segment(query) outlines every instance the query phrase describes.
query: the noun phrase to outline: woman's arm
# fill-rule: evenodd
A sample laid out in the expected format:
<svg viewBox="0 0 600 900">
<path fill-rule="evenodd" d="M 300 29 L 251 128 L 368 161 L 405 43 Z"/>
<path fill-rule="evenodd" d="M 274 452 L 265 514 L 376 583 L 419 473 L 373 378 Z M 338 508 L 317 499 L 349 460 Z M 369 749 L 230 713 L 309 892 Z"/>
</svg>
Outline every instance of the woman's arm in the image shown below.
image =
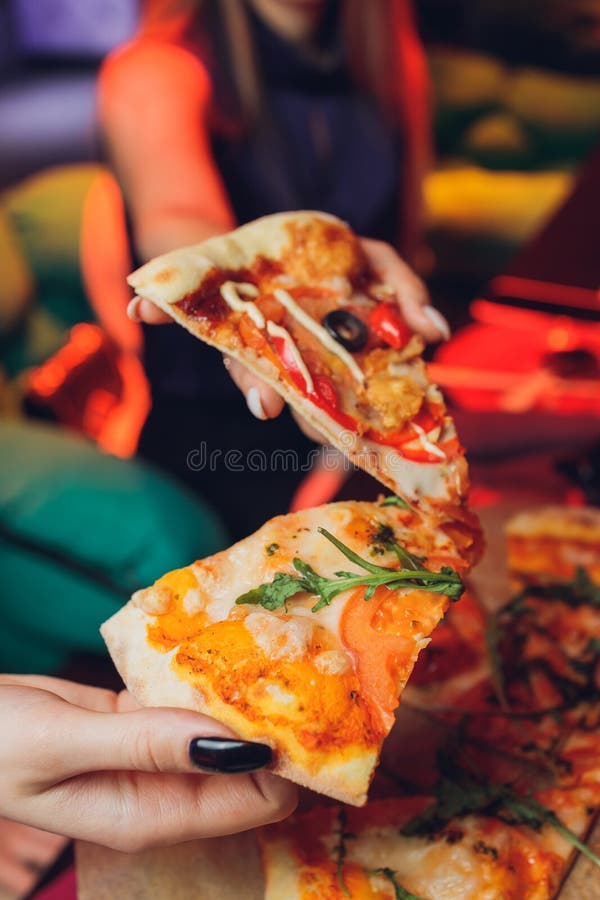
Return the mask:
<svg viewBox="0 0 600 900">
<path fill-rule="evenodd" d="M 270 749 L 264 745 L 241 742 L 225 727 L 202 714 L 180 709 L 138 708 L 132 697 L 46 677 L 0 676 L 0 815 L 39 828 L 129 852 L 206 837 L 235 833 L 283 818 L 295 808 L 296 790 L 292 784 L 259 769 L 269 762 Z M 238 773 L 214 779 L 213 773 Z"/>
<path fill-rule="evenodd" d="M 235 224 L 233 214 L 217 168 L 211 154 L 207 118 L 211 87 L 208 75 L 200 60 L 190 52 L 173 44 L 149 39 L 136 41 L 110 55 L 102 67 L 99 82 L 99 108 L 100 124 L 110 158 L 123 192 L 133 227 L 136 250 L 144 260 L 181 246 L 198 242 L 231 229 Z"/>
</svg>

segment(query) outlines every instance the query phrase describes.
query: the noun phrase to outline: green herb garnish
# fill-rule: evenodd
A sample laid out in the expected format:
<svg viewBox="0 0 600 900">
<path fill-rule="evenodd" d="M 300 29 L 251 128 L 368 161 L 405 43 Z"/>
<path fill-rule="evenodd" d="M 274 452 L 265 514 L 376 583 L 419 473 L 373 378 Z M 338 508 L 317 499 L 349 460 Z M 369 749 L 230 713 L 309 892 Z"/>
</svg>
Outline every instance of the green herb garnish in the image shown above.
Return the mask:
<svg viewBox="0 0 600 900">
<path fill-rule="evenodd" d="M 423 900 L 405 889 L 397 880 L 397 873 L 393 870 L 387 867 L 370 870 L 369 869 L 367 874 L 374 875 L 380 875 L 387 879 L 392 885 L 394 890 L 395 900 Z"/>
<path fill-rule="evenodd" d="M 457 770 L 456 777 L 442 776 L 436 788 L 436 799 L 430 807 L 410 821 L 400 830 L 404 836 L 431 835 L 437 833 L 454 818 L 474 813 L 486 816 L 494 816 L 511 825 L 523 825 L 538 831 L 547 823 L 552 827 L 575 848 L 600 867 L 600 858 L 577 837 L 555 814 L 532 797 L 520 795 L 509 785 L 477 780 L 464 770 Z"/>
<path fill-rule="evenodd" d="M 397 495 L 390 495 L 383 500 L 379 505 L 381 507 L 386 507 L 390 506 L 397 507 L 408 510 L 412 509 L 408 502 L 402 498 Z"/>
<path fill-rule="evenodd" d="M 312 608 L 313 613 L 329 604 L 339 594 L 347 590 L 364 586 L 366 590 L 364 599 L 369 601 L 379 586 L 384 586 L 391 590 L 403 587 L 412 587 L 445 594 L 453 601 L 459 599 L 464 589 L 460 577 L 451 567 L 443 566 L 438 574 L 423 567 L 419 559 L 394 542 L 392 547 L 404 568 L 394 569 L 377 565 L 362 558 L 324 528 L 317 528 L 318 532 L 337 547 L 346 558 L 367 571 L 369 575 L 338 571 L 333 578 L 322 577 L 307 563 L 295 557 L 292 564 L 298 574 L 277 573 L 272 582 L 266 583 L 236 598 L 236 604 L 249 604 L 260 605 L 269 610 L 274 610 L 283 607 L 287 609 L 287 601 L 298 593 L 315 594 L 319 599 Z"/>
<path fill-rule="evenodd" d="M 346 831 L 347 819 L 346 813 L 344 809 L 340 809 L 338 816 L 338 828 L 334 831 L 338 837 L 338 841 L 333 851 L 334 859 L 336 866 L 336 880 L 344 896 L 352 897 L 345 883 L 343 875 L 343 868 L 347 853 L 346 841 L 349 839 L 354 839 L 355 835 Z"/>
</svg>

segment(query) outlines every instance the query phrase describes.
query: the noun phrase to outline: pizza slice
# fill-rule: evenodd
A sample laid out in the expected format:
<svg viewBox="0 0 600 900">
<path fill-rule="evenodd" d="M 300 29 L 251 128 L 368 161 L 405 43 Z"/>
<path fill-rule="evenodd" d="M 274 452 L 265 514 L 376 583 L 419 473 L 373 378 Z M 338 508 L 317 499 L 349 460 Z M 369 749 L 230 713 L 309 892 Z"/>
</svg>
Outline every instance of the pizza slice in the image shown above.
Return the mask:
<svg viewBox="0 0 600 900">
<path fill-rule="evenodd" d="M 432 522 L 394 497 L 377 503 L 341 502 L 276 518 L 230 549 L 164 576 L 149 588 L 136 592 L 129 603 L 102 626 L 102 633 L 125 684 L 141 704 L 189 707 L 203 712 L 232 727 L 242 738 L 269 743 L 276 751 L 278 773 L 324 794 L 357 805 L 364 803 L 382 743 L 394 721 L 394 709 L 421 650 L 448 607 L 462 592 L 461 578 L 479 550 L 476 532 L 468 548 L 463 523 L 456 533 L 453 519 Z"/>
<path fill-rule="evenodd" d="M 391 290 L 372 273 L 357 237 L 344 222 L 321 212 L 280 213 L 259 219 L 228 234 L 155 258 L 127 279 L 138 295 L 148 298 L 198 338 L 243 363 L 273 388 L 334 446 L 392 490 L 413 501 L 423 497 L 437 504 L 462 504 L 468 488 L 465 455 L 439 389 L 429 381 L 421 355 L 425 344 L 403 321 Z"/>
</svg>

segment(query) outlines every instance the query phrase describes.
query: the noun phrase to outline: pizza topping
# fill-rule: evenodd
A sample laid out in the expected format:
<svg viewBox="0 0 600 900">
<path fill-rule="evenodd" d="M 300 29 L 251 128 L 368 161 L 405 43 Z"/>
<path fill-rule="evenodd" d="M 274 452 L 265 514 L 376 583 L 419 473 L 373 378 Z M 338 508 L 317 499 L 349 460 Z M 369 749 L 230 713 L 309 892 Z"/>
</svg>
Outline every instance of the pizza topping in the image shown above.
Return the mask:
<svg viewBox="0 0 600 900">
<path fill-rule="evenodd" d="M 326 314 L 322 321 L 323 326 L 330 335 L 346 349 L 352 352 L 360 351 L 365 347 L 368 337 L 367 329 L 361 319 L 344 309 L 335 309 Z"/>
<path fill-rule="evenodd" d="M 313 631 L 313 624 L 307 617 L 285 618 L 262 612 L 256 611 L 248 614 L 243 620 L 246 628 L 252 635 L 257 645 L 269 656 L 276 659 L 283 658 L 291 660 L 304 657 L 311 642 Z"/>
<path fill-rule="evenodd" d="M 327 650 L 321 652 L 315 656 L 313 661 L 317 669 L 324 674 L 337 675 L 347 672 L 350 668 L 350 662 L 347 656 L 344 652 L 337 650 Z"/>
<path fill-rule="evenodd" d="M 405 510 L 412 510 L 411 506 L 409 505 L 407 501 L 397 495 L 390 495 L 382 500 L 379 504 L 382 507 L 386 507 L 390 506 L 397 507 L 401 508 Z"/>
<path fill-rule="evenodd" d="M 420 835 L 430 836 L 439 833 L 452 819 L 474 813 L 498 818 L 509 825 L 527 826 L 539 832 L 546 823 L 553 828 L 569 843 L 600 867 L 600 858 L 575 835 L 559 818 L 555 812 L 543 805 L 535 797 L 520 795 L 511 785 L 494 783 L 483 778 L 476 778 L 468 772 L 444 760 L 440 766 L 443 773 L 436 787 L 436 799 L 433 804 L 402 827 L 400 833 L 408 837 Z M 449 768 L 452 774 L 446 774 Z"/>
<path fill-rule="evenodd" d="M 277 352 L 285 366 L 299 386 L 306 393 L 313 393 L 314 387 L 312 377 L 290 333 L 284 328 L 268 320 L 267 325 L 267 331 Z"/>
<path fill-rule="evenodd" d="M 379 303 L 372 311 L 369 318 L 370 327 L 381 340 L 392 348 L 399 350 L 406 346 L 412 336 L 412 332 L 403 319 L 396 305 L 389 303 Z"/>
<path fill-rule="evenodd" d="M 221 285 L 220 290 L 221 296 L 230 308 L 235 311 L 247 314 L 258 328 L 264 328 L 266 323 L 263 315 L 256 305 L 250 300 L 243 300 L 241 295 L 257 298 L 259 291 L 253 283 L 226 281 Z"/>
<path fill-rule="evenodd" d="M 386 867 L 370 870 L 367 874 L 375 876 L 380 876 L 388 881 L 392 885 L 394 892 L 394 900 L 423 900 L 423 899 L 405 889 L 397 880 L 397 874 L 393 869 Z"/>
<path fill-rule="evenodd" d="M 170 607 L 172 598 L 171 588 L 166 584 L 158 583 L 150 587 L 135 592 L 131 598 L 133 603 L 145 612 L 151 615 L 161 615 L 167 613 Z"/>
<path fill-rule="evenodd" d="M 288 291 L 279 288 L 274 290 L 274 296 L 299 323 L 316 337 L 323 345 L 327 349 L 341 360 L 349 370 L 352 375 L 361 385 L 364 381 L 365 376 L 356 362 L 347 350 L 322 326 L 318 323 L 297 304 Z"/>
<path fill-rule="evenodd" d="M 439 437 L 440 431 L 442 429 L 437 428 L 428 433 L 419 425 L 413 422 L 412 427 L 417 433 L 419 443 L 426 452 L 443 460 L 446 460 L 446 453 L 439 447 L 434 444 L 429 438 Z"/>
<path fill-rule="evenodd" d="M 322 577 L 307 563 L 296 557 L 292 562 L 297 574 L 278 572 L 273 580 L 249 591 L 236 599 L 236 604 L 247 604 L 260 605 L 269 610 L 287 607 L 287 601 L 299 593 L 315 594 L 319 599 L 311 609 L 315 612 L 328 605 L 341 592 L 366 586 L 365 600 L 370 600 L 377 588 L 383 586 L 392 589 L 408 587 L 444 594 L 451 600 L 458 600 L 465 589 L 457 572 L 448 566 L 442 566 L 440 572 L 432 572 L 424 567 L 418 559 L 396 543 L 390 545 L 404 568 L 394 569 L 380 566 L 363 559 L 324 528 L 319 527 L 317 531 L 337 547 L 346 558 L 367 571 L 368 575 L 338 571 L 333 578 Z"/>
</svg>

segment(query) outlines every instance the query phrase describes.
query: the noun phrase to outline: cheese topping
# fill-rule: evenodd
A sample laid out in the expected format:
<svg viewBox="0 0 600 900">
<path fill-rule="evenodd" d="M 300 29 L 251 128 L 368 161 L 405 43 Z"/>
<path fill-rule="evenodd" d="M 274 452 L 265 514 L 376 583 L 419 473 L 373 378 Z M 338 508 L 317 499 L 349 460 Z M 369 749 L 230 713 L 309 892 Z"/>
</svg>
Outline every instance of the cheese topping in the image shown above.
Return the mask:
<svg viewBox="0 0 600 900">
<path fill-rule="evenodd" d="M 350 668 L 350 662 L 346 654 L 338 650 L 326 650 L 316 655 L 314 659 L 314 663 L 317 669 L 323 674 L 338 675 L 347 672 Z"/>
<path fill-rule="evenodd" d="M 240 296 L 240 293 L 250 297 L 257 297 L 259 292 L 255 285 L 243 282 L 237 283 L 230 281 L 226 281 L 221 285 L 220 292 L 223 299 L 232 310 L 239 312 L 246 313 L 252 320 L 257 327 L 261 329 L 265 329 L 265 318 L 257 306 L 250 300 L 243 300 Z"/>
<path fill-rule="evenodd" d="M 156 584 L 150 587 L 136 591 L 132 596 L 132 603 L 150 615 L 161 615 L 166 613 L 169 609 L 171 603 L 172 595 L 170 587 L 164 584 Z"/>
<path fill-rule="evenodd" d="M 284 328 L 269 320 L 266 324 L 268 334 L 274 337 L 279 337 L 285 341 L 296 366 L 300 371 L 306 383 L 306 391 L 310 394 L 314 393 L 314 384 L 310 373 L 290 333 Z"/>
<path fill-rule="evenodd" d="M 277 659 L 284 658 L 290 660 L 299 659 L 306 655 L 313 634 L 313 625 L 308 618 L 296 619 L 284 619 L 271 613 L 257 611 L 249 614 L 244 620 L 244 625 L 253 637 L 256 644 L 268 657 Z"/>
<path fill-rule="evenodd" d="M 339 358 L 347 367 L 355 379 L 362 385 L 365 380 L 365 376 L 350 353 L 343 347 L 314 319 L 310 316 L 298 305 L 287 291 L 277 287 L 274 291 L 274 295 L 281 304 L 298 322 L 315 336 L 328 350 Z"/>
</svg>

